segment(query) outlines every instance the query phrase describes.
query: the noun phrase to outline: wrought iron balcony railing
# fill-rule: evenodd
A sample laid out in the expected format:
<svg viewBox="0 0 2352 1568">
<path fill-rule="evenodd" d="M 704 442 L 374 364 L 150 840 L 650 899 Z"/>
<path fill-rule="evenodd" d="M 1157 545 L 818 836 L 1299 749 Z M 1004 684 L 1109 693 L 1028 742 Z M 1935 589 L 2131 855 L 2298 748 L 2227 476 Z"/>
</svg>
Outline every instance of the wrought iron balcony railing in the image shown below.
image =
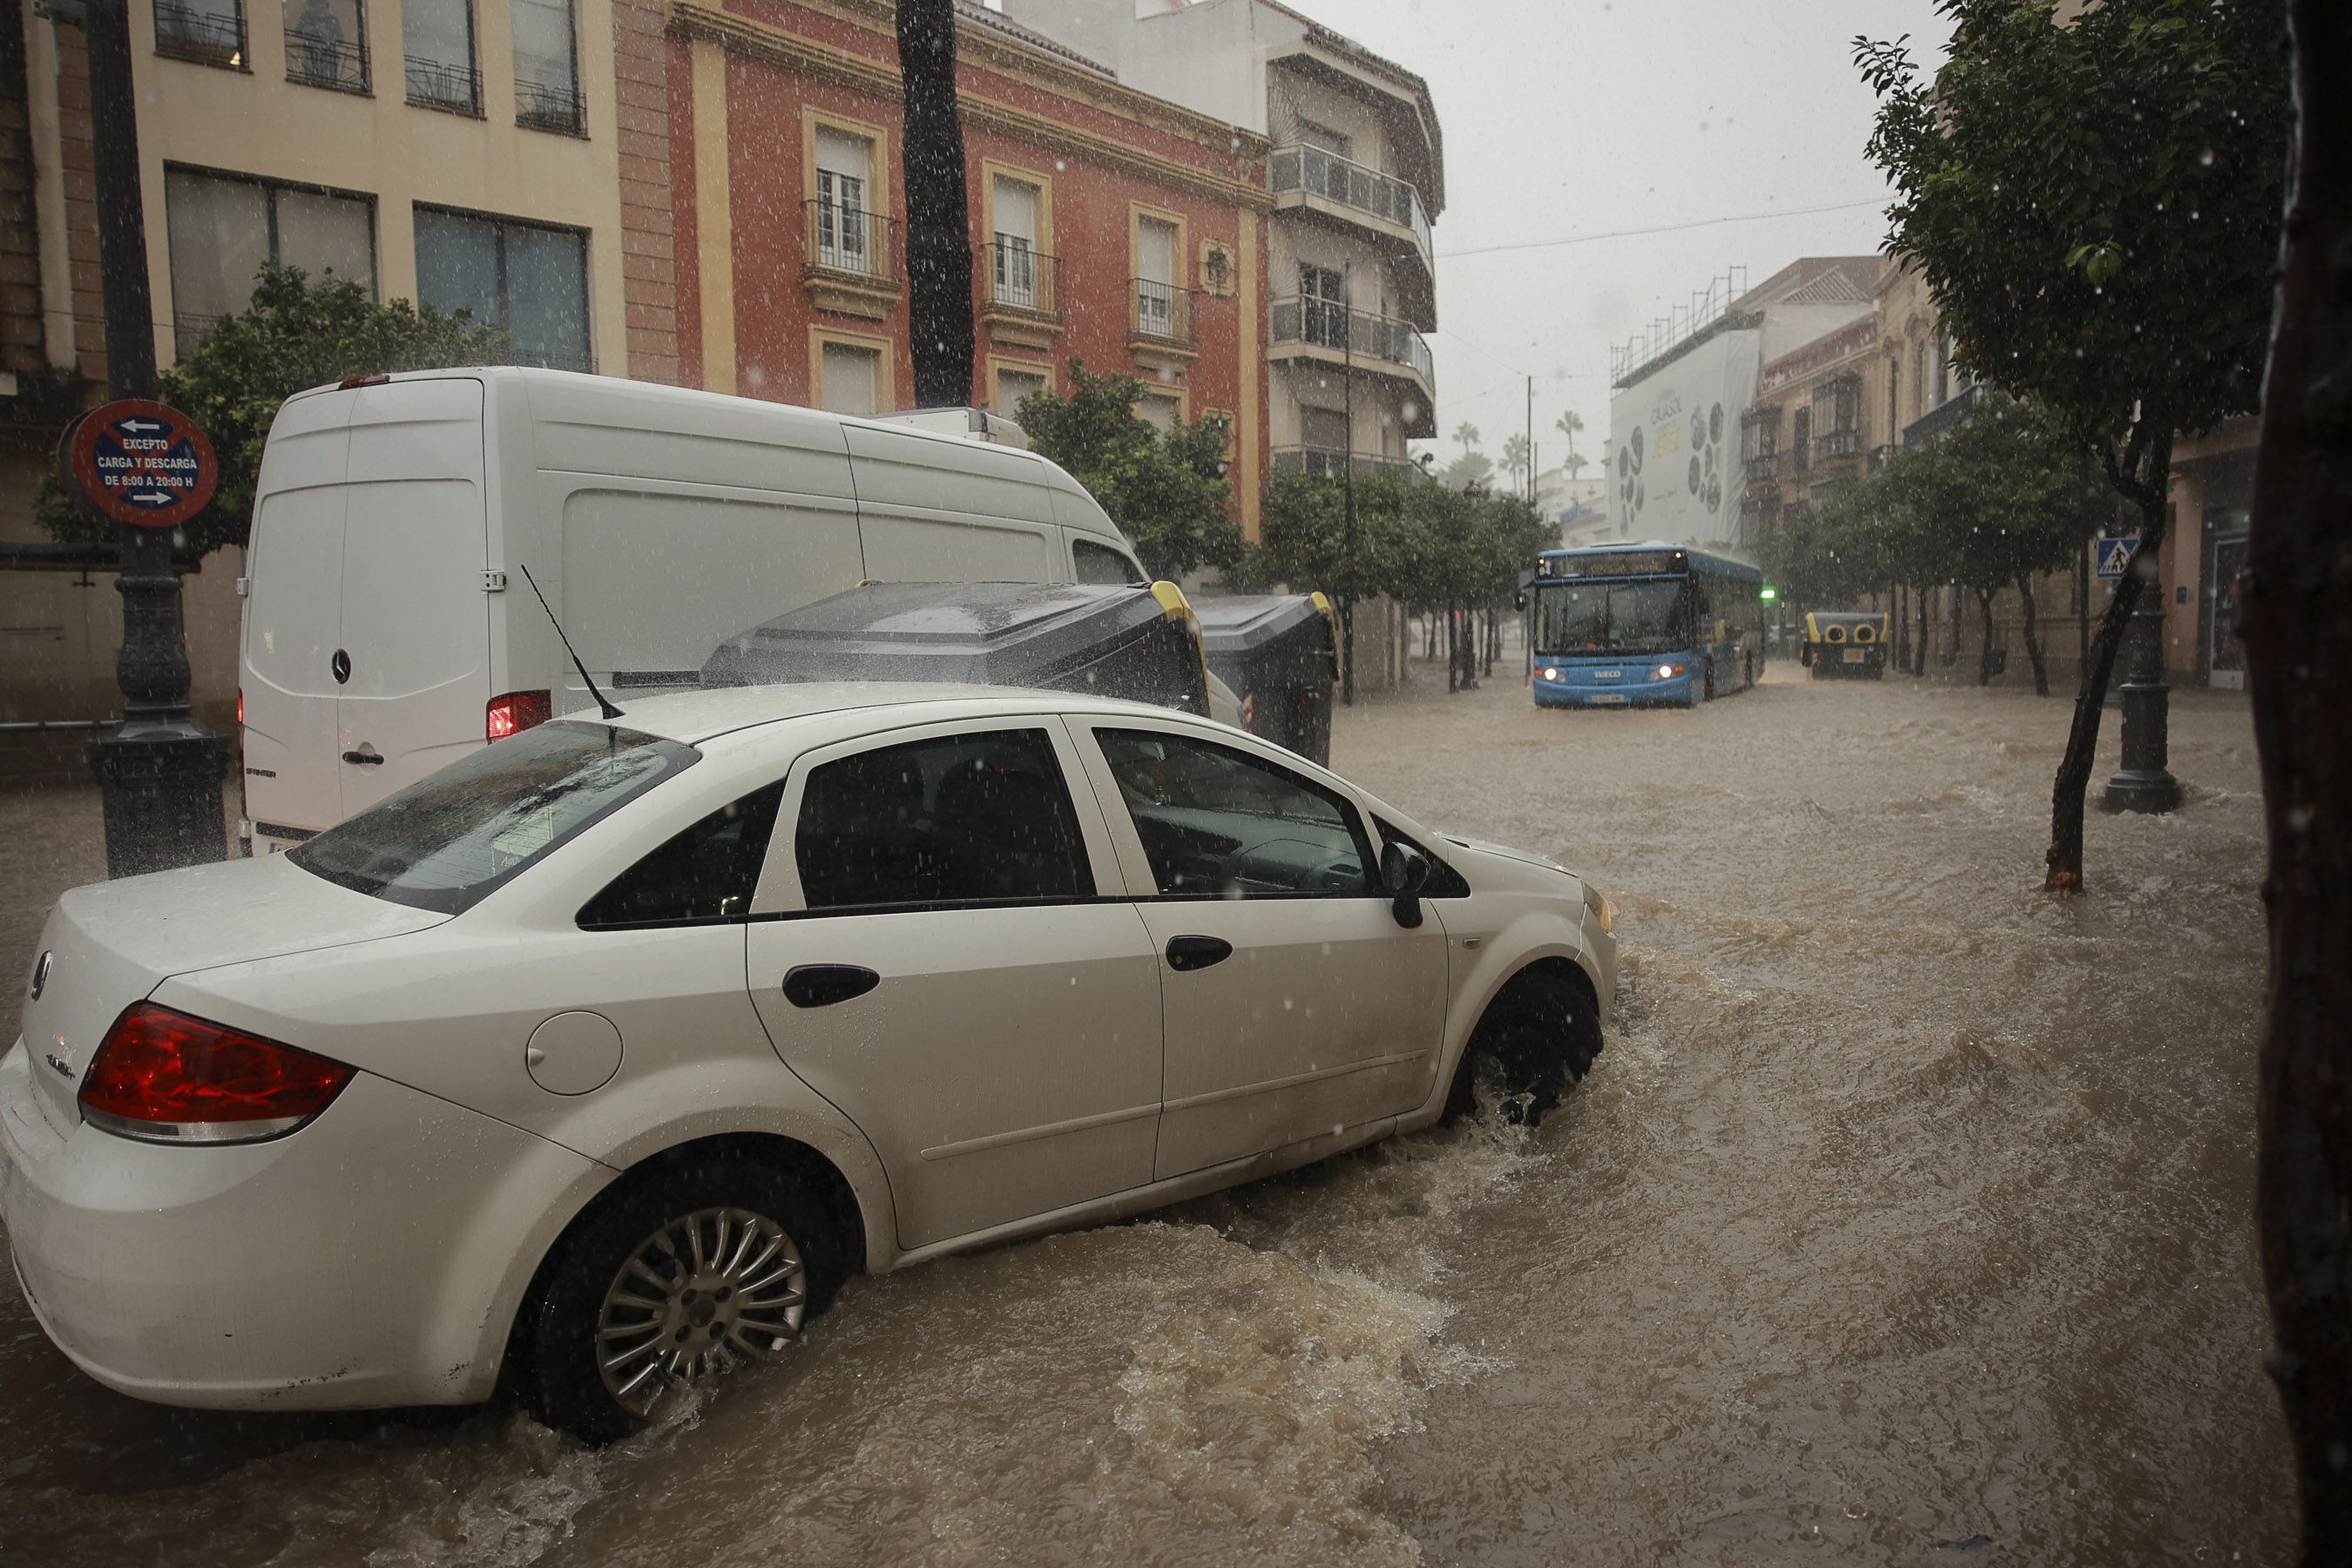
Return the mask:
<svg viewBox="0 0 2352 1568">
<path fill-rule="evenodd" d="M 1312 446 L 1276 447 L 1271 454 L 1273 468 L 1277 471 L 1297 471 L 1318 477 L 1336 478 L 1351 467 L 1356 475 L 1394 474 L 1409 479 L 1426 479 L 1426 472 L 1421 466 L 1407 458 L 1363 453 L 1349 453 L 1342 449 Z"/>
<path fill-rule="evenodd" d="M 896 220 L 841 203 L 813 199 L 803 203 L 806 266 L 813 269 L 884 283 L 895 283 Z"/>
<path fill-rule="evenodd" d="M 1273 340 L 1277 342 L 1300 342 L 1338 351 L 1351 356 L 1399 365 L 1415 373 L 1433 389 L 1433 355 L 1421 333 L 1406 321 L 1349 308 L 1339 302 L 1303 296 L 1274 300 L 1271 309 Z"/>
<path fill-rule="evenodd" d="M 155 31 L 157 53 L 204 63 L 243 68 L 245 64 L 245 27 L 242 5 L 193 5 L 172 0 L 155 0 Z"/>
<path fill-rule="evenodd" d="M 576 87 L 518 79 L 515 83 L 517 125 L 576 136 L 583 130 L 583 100 Z"/>
<path fill-rule="evenodd" d="M 1192 291 L 1161 281 L 1136 278 L 1129 282 L 1130 337 L 1137 342 L 1190 348 L 1193 343 Z"/>
<path fill-rule="evenodd" d="M 1861 435 L 1858 429 L 1847 428 L 1822 432 L 1814 437 L 1814 458 L 1821 462 L 1853 458 L 1861 452 Z"/>
<path fill-rule="evenodd" d="M 1060 259 L 1002 239 L 977 247 L 976 260 L 982 299 L 985 304 L 1058 320 L 1061 313 L 1058 296 Z"/>
<path fill-rule="evenodd" d="M 320 36 L 317 31 L 305 29 L 299 19 L 285 28 L 286 72 L 288 81 L 362 94 L 370 90 L 370 60 L 365 38 L 348 40 Z"/>
<path fill-rule="evenodd" d="M 439 109 L 478 117 L 481 114 L 481 79 L 479 71 L 471 66 L 412 55 L 404 57 L 404 83 L 406 100 L 413 105 Z"/>
<path fill-rule="evenodd" d="M 1755 454 L 1746 458 L 1744 463 L 1745 479 L 1748 484 L 1764 484 L 1776 482 L 1780 476 L 1780 454 L 1775 450 Z"/>
<path fill-rule="evenodd" d="M 1295 144 L 1275 150 L 1270 160 L 1270 184 L 1276 195 L 1297 191 L 1321 197 L 1412 231 L 1424 266 L 1430 262 L 1433 249 L 1429 221 L 1414 185 L 1320 148 Z"/>
</svg>

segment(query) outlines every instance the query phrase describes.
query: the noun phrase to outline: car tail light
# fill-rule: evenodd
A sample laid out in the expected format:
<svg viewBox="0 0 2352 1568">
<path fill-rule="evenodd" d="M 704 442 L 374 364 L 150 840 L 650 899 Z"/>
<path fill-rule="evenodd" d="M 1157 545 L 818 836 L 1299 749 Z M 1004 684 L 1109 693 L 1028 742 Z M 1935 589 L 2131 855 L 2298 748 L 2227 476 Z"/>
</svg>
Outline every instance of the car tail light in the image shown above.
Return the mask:
<svg viewBox="0 0 2352 1568">
<path fill-rule="evenodd" d="M 270 1139 L 293 1131 L 327 1108 L 354 1075 L 351 1067 L 149 1003 L 134 1005 L 119 1018 L 89 1064 L 79 1097 L 85 1121 L 110 1133 L 153 1142 L 229 1143 Z"/>
<path fill-rule="evenodd" d="M 490 700 L 486 710 L 486 740 L 491 742 L 508 738 L 547 721 L 551 714 L 551 699 L 550 690 L 508 692 Z"/>
</svg>

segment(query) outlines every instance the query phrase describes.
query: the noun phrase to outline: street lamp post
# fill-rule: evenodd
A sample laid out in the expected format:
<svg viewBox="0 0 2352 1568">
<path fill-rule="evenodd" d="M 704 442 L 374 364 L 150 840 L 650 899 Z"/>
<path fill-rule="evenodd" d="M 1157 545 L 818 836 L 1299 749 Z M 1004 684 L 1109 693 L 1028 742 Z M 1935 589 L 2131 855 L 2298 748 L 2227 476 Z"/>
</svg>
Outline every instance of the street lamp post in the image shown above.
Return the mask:
<svg viewBox="0 0 2352 1568">
<path fill-rule="evenodd" d="M 92 746 L 91 762 L 100 784 L 109 876 L 120 877 L 222 858 L 224 841 L 220 786 L 225 761 L 217 736 L 193 719 L 189 705 L 190 677 L 179 581 L 172 563 L 173 530 L 118 523 L 124 634 L 115 667 L 124 702 L 122 725 Z M 154 345 L 137 139 L 128 0 L 86 0 L 85 17 L 106 353 L 112 396 L 156 400 L 161 390 Z"/>
<path fill-rule="evenodd" d="M 2165 679 L 2163 637 L 2166 612 L 2154 552 L 2136 552 L 2128 569 L 2138 577 L 2137 600 L 2126 636 L 2126 671 L 2120 690 L 2122 712 L 2122 766 L 2109 780 L 2103 796 L 2103 807 L 2109 812 L 2168 813 L 2179 804 L 2182 793 L 2178 779 L 2168 772 L 2168 685 Z"/>
</svg>

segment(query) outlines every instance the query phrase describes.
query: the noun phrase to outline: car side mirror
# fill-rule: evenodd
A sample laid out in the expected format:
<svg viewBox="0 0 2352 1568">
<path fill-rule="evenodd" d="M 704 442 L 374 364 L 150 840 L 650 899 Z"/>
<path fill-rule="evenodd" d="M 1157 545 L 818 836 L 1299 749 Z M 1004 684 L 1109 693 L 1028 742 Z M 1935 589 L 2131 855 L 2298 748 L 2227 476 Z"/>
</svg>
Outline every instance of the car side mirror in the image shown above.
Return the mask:
<svg viewBox="0 0 2352 1568">
<path fill-rule="evenodd" d="M 1394 917 L 1398 924 L 1407 929 L 1416 928 L 1423 921 L 1419 898 L 1432 870 L 1427 857 L 1415 848 L 1392 841 L 1383 847 L 1381 861 L 1381 879 L 1382 887 L 1392 898 Z"/>
</svg>

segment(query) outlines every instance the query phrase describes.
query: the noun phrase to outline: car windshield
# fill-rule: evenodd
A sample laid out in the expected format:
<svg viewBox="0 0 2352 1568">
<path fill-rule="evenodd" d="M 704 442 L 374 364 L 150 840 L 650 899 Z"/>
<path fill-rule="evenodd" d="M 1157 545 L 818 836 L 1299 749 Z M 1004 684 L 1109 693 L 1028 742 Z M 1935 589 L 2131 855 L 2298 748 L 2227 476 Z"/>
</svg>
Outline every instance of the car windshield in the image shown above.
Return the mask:
<svg viewBox="0 0 2352 1568">
<path fill-rule="evenodd" d="M 698 760 L 699 752 L 680 742 L 600 724 L 557 721 L 472 753 L 312 838 L 289 854 L 296 865 L 331 882 L 394 902 L 451 914 L 464 910 L 528 866 L 622 805 Z"/>
<path fill-rule="evenodd" d="M 1542 655 L 1612 654 L 1644 655 L 1676 651 L 1689 646 L 1686 582 L 1653 580 L 1633 582 L 1589 582 L 1547 586 L 1538 592 L 1536 620 L 1536 652 Z"/>
</svg>

